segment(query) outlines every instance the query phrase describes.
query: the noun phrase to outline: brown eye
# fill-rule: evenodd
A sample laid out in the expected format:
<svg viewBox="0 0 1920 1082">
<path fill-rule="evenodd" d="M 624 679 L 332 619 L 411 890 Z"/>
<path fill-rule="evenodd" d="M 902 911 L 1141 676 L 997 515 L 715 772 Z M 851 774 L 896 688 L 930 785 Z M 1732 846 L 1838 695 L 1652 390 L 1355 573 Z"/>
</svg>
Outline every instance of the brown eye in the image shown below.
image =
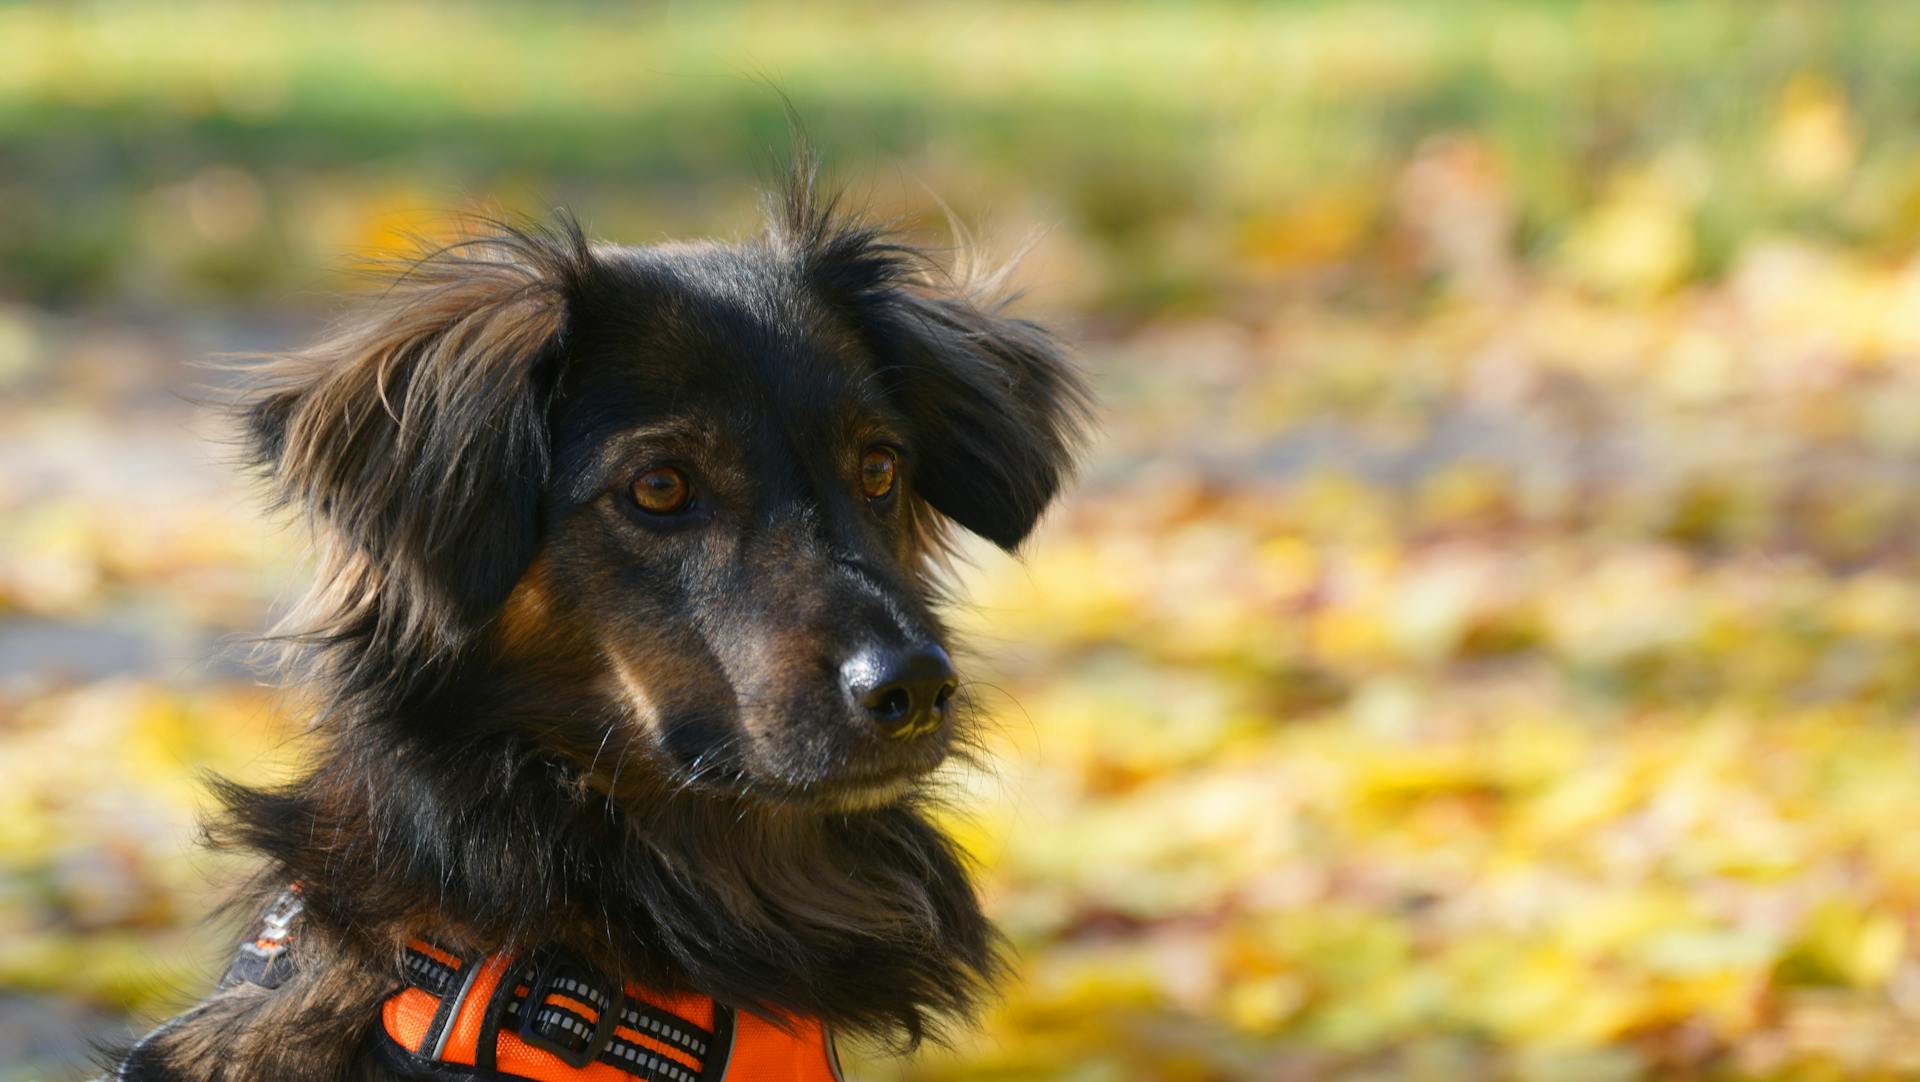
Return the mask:
<svg viewBox="0 0 1920 1082">
<path fill-rule="evenodd" d="M 861 483 L 864 494 L 870 499 L 882 499 L 891 492 L 895 484 L 897 470 L 898 454 L 892 449 L 881 445 L 865 450 L 861 462 Z"/>
<path fill-rule="evenodd" d="M 692 486 L 683 472 L 675 467 L 657 467 L 641 474 L 632 481 L 631 494 L 636 504 L 644 510 L 656 514 L 671 514 L 686 510 L 691 503 L 693 493 Z"/>
</svg>

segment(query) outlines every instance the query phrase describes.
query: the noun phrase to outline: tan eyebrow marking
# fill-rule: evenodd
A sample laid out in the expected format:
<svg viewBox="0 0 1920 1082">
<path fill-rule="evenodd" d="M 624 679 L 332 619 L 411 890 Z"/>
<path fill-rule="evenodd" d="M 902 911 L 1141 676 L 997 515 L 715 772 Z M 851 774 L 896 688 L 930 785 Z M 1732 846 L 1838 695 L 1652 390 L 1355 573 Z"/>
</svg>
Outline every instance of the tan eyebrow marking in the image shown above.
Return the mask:
<svg viewBox="0 0 1920 1082">
<path fill-rule="evenodd" d="M 603 470 L 611 470 L 626 463 L 644 449 L 665 445 L 695 452 L 711 453 L 719 446 L 714 426 L 692 417 L 676 417 L 621 431 L 603 442 L 597 451 L 596 465 Z"/>
</svg>

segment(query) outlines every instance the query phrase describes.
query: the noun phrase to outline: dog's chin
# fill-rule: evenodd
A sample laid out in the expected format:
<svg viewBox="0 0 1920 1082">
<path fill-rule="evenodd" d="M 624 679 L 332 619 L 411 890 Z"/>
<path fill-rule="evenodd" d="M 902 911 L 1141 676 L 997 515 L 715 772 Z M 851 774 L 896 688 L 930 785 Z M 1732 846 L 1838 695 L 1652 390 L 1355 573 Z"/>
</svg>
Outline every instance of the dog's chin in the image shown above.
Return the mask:
<svg viewBox="0 0 1920 1082">
<path fill-rule="evenodd" d="M 920 776 L 907 776 L 889 780 L 862 783 L 823 791 L 815 799 L 816 805 L 830 811 L 856 812 L 880 809 L 900 803 L 919 789 Z"/>
<path fill-rule="evenodd" d="M 945 759 L 944 749 L 930 744 L 919 753 L 889 762 L 856 761 L 798 774 L 775 765 L 771 769 L 751 770 L 740 780 L 746 795 L 793 812 L 840 813 L 869 811 L 902 804 L 918 794 Z"/>
<path fill-rule="evenodd" d="M 928 770 L 904 770 L 881 775 L 853 777 L 831 777 L 801 781 L 789 779 L 762 779 L 751 784 L 746 791 L 760 800 L 789 810 L 825 813 L 843 813 L 869 811 L 896 805 L 910 798 L 922 787 Z"/>
</svg>

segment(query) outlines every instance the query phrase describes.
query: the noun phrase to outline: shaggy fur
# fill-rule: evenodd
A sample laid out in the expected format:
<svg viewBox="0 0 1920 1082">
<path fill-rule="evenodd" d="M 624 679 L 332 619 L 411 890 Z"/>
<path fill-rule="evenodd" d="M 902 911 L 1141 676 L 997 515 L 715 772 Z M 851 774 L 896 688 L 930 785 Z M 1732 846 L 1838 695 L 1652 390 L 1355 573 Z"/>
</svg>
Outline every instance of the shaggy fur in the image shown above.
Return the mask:
<svg viewBox="0 0 1920 1082">
<path fill-rule="evenodd" d="M 324 343 L 266 364 L 243 411 L 251 448 L 278 501 L 307 515 L 317 540 L 319 573 L 285 640 L 315 710 L 316 761 L 284 789 L 220 786 L 228 810 L 212 835 L 266 861 L 248 905 L 298 881 L 307 907 L 294 942 L 296 977 L 272 992 L 248 985 L 215 995 L 150 1038 L 124 1067 L 136 1079 L 378 1079 L 364 1043 L 398 980 L 400 947 L 424 929 L 456 949 L 496 951 L 562 945 L 623 981 L 698 992 L 771 1016 L 815 1016 L 839 1031 L 909 1047 L 974 1010 L 1003 964 L 958 852 L 927 818 L 926 773 L 967 742 L 967 711 L 956 708 L 933 738 L 886 741 L 851 711 L 835 666 L 865 644 L 945 643 L 934 573 L 952 524 L 1013 549 L 1061 486 L 1087 422 L 1086 391 L 1051 337 L 882 233 L 838 217 L 801 167 L 759 240 L 637 249 L 590 244 L 569 219 L 547 229 L 507 229 L 422 257 Z M 628 481 L 660 461 L 684 466 L 703 502 L 669 520 L 634 507 Z M 900 449 L 899 492 L 862 498 L 859 454 L 876 444 Z"/>
</svg>

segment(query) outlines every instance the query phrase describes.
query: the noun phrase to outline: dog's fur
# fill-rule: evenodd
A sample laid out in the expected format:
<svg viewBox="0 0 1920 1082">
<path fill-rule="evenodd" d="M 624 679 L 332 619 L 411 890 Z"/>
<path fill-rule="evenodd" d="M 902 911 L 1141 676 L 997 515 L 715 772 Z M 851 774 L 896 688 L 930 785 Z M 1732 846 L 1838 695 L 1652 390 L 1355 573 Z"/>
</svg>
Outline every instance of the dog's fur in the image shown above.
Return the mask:
<svg viewBox="0 0 1920 1082">
<path fill-rule="evenodd" d="M 960 854 L 928 819 L 925 774 L 968 738 L 963 708 L 932 738 L 889 743 L 848 711 L 836 659 L 874 638 L 944 640 L 935 572 L 952 524 L 1011 549 L 1022 540 L 1064 480 L 1088 419 L 1086 390 L 1052 338 L 887 234 L 838 216 L 801 164 L 761 238 L 749 242 L 629 248 L 590 244 L 569 219 L 548 228 L 501 229 L 419 259 L 327 342 L 268 363 L 243 411 L 250 445 L 279 502 L 307 513 L 319 542 L 319 574 L 290 638 L 314 703 L 318 761 L 283 789 L 221 786 L 227 809 L 213 836 L 266 858 L 251 904 L 295 881 L 307 906 L 294 946 L 296 977 L 272 991 L 247 985 L 214 995 L 147 1042 L 125 1073 L 136 1079 L 381 1079 L 363 1043 L 398 980 L 399 948 L 423 928 L 455 948 L 494 951 L 558 944 L 627 982 L 699 992 L 771 1016 L 815 1016 L 837 1030 L 909 1047 L 973 1010 L 1003 965 Z M 662 461 L 684 464 L 705 504 L 669 522 L 636 510 L 626 487 L 636 472 Z M 901 448 L 900 491 L 877 503 L 859 490 L 860 450 L 877 442 Z"/>
</svg>

